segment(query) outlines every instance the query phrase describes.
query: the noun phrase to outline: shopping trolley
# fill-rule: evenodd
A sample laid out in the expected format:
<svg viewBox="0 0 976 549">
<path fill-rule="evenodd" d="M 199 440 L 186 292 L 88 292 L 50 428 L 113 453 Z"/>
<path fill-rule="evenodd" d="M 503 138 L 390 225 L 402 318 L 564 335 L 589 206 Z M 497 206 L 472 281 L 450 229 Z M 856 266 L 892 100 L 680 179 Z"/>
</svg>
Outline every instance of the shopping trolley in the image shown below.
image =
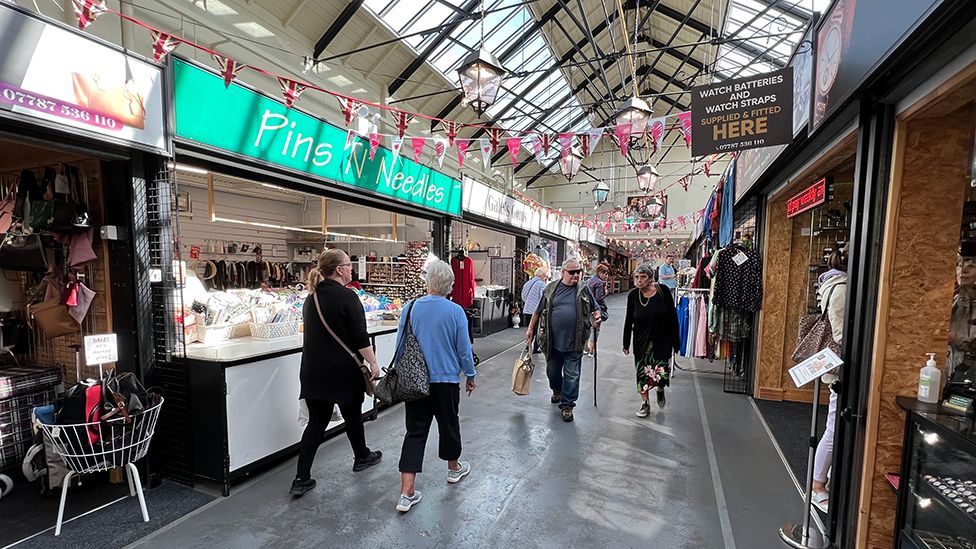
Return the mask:
<svg viewBox="0 0 976 549">
<path fill-rule="evenodd" d="M 58 454 L 62 456 L 69 469 L 63 483 L 55 535 L 60 535 L 67 493 L 71 478 L 78 475 L 100 472 L 124 466 L 127 472 L 130 496 L 138 496 L 144 522 L 149 522 L 149 517 L 139 473 L 135 463 L 146 455 L 164 399 L 160 396 L 150 393 L 149 402 L 143 411 L 131 415 L 98 422 L 64 425 L 41 424 L 46 436 L 50 438 Z"/>
</svg>

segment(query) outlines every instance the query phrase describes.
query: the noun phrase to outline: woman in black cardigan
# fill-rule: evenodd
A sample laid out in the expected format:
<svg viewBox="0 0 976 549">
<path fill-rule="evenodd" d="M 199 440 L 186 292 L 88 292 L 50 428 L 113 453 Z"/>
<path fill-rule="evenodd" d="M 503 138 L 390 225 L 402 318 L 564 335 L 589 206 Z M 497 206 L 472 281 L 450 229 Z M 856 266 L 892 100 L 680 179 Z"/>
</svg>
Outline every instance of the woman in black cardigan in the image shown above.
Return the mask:
<svg viewBox="0 0 976 549">
<path fill-rule="evenodd" d="M 346 253 L 341 250 L 331 249 L 323 253 L 309 275 L 308 287 L 317 294 L 323 317 L 342 344 L 333 337 L 321 322 L 312 293 L 307 298 L 303 307 L 304 330 L 304 343 L 300 374 L 301 384 L 300 398 L 305 399 L 310 417 L 301 440 L 297 471 L 291 490 L 293 496 L 300 497 L 317 484 L 311 477 L 311 467 L 318 447 L 324 439 L 324 435 L 332 416 L 334 406 L 338 405 L 345 422 L 345 431 L 355 454 L 353 471 L 361 471 L 380 462 L 382 455 L 380 451 L 370 451 L 366 444 L 361 409 L 365 393 L 365 381 L 359 366 L 364 359 L 370 365 L 374 379 L 379 373 L 379 368 L 369 339 L 363 307 L 355 292 L 345 287 L 352 278 L 352 265 Z M 354 349 L 356 356 L 349 354 Z"/>
<path fill-rule="evenodd" d="M 671 359 L 680 347 L 678 321 L 674 301 L 668 289 L 653 281 L 654 271 L 652 266 L 645 263 L 634 272 L 635 288 L 629 293 L 623 334 L 623 354 L 629 354 L 633 333 L 637 388 L 644 403 L 637 413 L 638 417 L 648 417 L 650 410 L 649 393 L 652 388 L 657 387 L 657 405 L 663 408 L 665 404 L 665 387 L 669 386 L 671 370 Z"/>
</svg>

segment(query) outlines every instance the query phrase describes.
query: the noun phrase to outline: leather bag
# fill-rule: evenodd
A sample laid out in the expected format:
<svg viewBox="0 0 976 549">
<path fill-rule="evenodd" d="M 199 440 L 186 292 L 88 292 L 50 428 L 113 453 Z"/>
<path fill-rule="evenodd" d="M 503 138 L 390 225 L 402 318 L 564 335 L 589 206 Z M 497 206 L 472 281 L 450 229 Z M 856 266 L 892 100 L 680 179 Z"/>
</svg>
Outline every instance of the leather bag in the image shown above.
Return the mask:
<svg viewBox="0 0 976 549">
<path fill-rule="evenodd" d="M 828 348 L 841 357 L 841 346 L 833 339 L 832 326 L 825 310 L 819 314 L 807 314 L 802 316 L 798 323 L 798 341 L 797 346 L 792 356 L 792 360 L 797 364 Z M 833 286 L 825 302 L 829 304 L 833 292 L 837 286 Z"/>
<path fill-rule="evenodd" d="M 6 233 L 0 243 L 0 268 L 8 270 L 21 271 L 48 271 L 48 261 L 40 234 L 29 234 L 11 231 Z"/>
<path fill-rule="evenodd" d="M 527 345 L 515 362 L 512 374 L 512 392 L 517 395 L 521 396 L 525 396 L 529 395 L 534 367 L 531 356 L 531 351 L 528 345 Z"/>
<path fill-rule="evenodd" d="M 113 369 L 106 377 L 102 384 L 102 397 L 101 402 L 102 410 L 101 421 L 115 420 L 127 423 L 131 422 L 131 416 L 143 412 L 148 401 L 147 391 L 132 373 L 124 373 L 118 376 Z"/>
<path fill-rule="evenodd" d="M 77 294 L 76 299 L 76 305 L 72 306 L 69 305 L 68 312 L 80 325 L 87 314 L 96 295 L 96 292 L 90 289 L 82 283 L 78 283 L 76 287 Z"/>
<path fill-rule="evenodd" d="M 91 228 L 87 205 L 83 203 L 78 187 L 79 176 L 75 167 L 71 166 L 70 177 L 66 177 L 69 191 L 67 194 L 58 194 L 53 202 L 51 220 L 47 229 L 52 232 L 69 234 L 87 231 Z"/>
<path fill-rule="evenodd" d="M 377 383 L 376 392 L 376 397 L 388 403 L 416 400 L 429 396 L 430 382 L 428 366 L 419 342 L 413 332 L 410 320 L 414 302 L 407 306 L 405 323 L 406 327 L 404 336 L 403 351 L 398 360 L 394 359 L 389 368 L 385 369 L 385 376 Z"/>
<path fill-rule="evenodd" d="M 337 336 L 326 321 L 322 312 L 316 290 L 313 287 L 312 291 L 313 299 L 320 321 L 328 332 L 340 345 L 359 365 L 360 372 L 363 376 L 365 384 L 365 393 L 370 396 L 374 396 L 375 388 L 372 373 L 368 365 Z"/>
<path fill-rule="evenodd" d="M 30 312 L 47 339 L 51 339 L 62 336 L 79 332 L 80 325 L 71 315 L 66 305 L 62 303 L 60 297 L 46 300 L 39 304 L 30 306 Z"/>
</svg>

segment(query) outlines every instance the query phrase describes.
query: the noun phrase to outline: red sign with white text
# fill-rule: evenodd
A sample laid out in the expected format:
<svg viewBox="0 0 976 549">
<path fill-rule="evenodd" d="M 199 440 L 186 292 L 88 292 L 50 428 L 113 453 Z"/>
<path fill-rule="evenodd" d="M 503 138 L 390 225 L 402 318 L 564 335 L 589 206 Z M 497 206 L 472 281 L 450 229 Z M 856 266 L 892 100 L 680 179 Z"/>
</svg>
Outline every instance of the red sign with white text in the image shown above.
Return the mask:
<svg viewBox="0 0 976 549">
<path fill-rule="evenodd" d="M 787 217 L 791 218 L 822 204 L 826 201 L 830 182 L 828 177 L 823 177 L 811 186 L 791 198 L 787 203 Z"/>
</svg>

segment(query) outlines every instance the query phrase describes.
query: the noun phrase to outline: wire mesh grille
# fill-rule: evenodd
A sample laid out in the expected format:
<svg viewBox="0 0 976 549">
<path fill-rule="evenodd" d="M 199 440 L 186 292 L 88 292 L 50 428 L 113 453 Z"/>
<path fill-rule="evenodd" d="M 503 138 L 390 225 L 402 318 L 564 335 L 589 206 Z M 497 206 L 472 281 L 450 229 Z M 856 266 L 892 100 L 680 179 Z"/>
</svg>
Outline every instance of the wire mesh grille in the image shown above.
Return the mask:
<svg viewBox="0 0 976 549">
<path fill-rule="evenodd" d="M 158 387 L 167 398 L 167 410 L 157 435 L 163 473 L 166 477 L 192 485 L 192 442 L 188 377 L 184 362 L 185 346 L 182 325 L 179 321 L 183 310 L 181 287 L 184 273 L 179 250 L 178 200 L 177 180 L 174 173 L 163 170 L 150 182 L 135 182 L 134 202 L 137 257 L 148 258 L 148 280 L 143 276 L 138 290 L 142 303 L 151 302 L 150 310 L 141 312 L 146 316 L 142 325 L 152 326 L 152 345 L 154 362 L 151 377 L 153 386 Z"/>
<path fill-rule="evenodd" d="M 750 337 L 735 341 L 731 348 L 731 352 L 726 361 L 724 376 L 724 391 L 728 393 L 747 394 L 751 391 L 754 366 L 754 332 L 756 324 L 756 314 L 748 315 L 746 320 L 749 324 Z M 735 242 L 751 247 L 755 245 L 755 239 L 759 203 L 757 198 L 751 198 L 735 205 L 733 216 L 733 233 Z"/>
</svg>

